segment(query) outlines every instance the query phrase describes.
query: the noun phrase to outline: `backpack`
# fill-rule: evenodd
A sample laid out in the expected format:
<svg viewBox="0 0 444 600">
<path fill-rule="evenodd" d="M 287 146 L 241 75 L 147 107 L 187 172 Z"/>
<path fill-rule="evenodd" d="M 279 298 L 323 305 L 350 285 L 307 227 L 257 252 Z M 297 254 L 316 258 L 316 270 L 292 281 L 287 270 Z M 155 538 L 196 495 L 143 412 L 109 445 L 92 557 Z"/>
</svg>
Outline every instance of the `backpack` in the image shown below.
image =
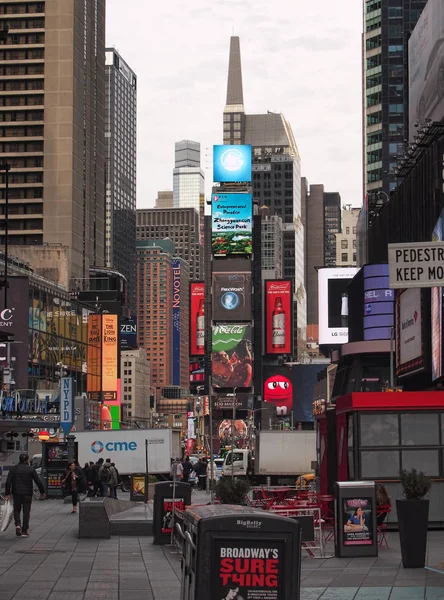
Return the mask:
<svg viewBox="0 0 444 600">
<path fill-rule="evenodd" d="M 101 470 L 100 481 L 104 483 L 109 483 L 109 482 L 111 479 L 110 469 L 108 466 L 104 465 L 103 465 Z"/>
</svg>

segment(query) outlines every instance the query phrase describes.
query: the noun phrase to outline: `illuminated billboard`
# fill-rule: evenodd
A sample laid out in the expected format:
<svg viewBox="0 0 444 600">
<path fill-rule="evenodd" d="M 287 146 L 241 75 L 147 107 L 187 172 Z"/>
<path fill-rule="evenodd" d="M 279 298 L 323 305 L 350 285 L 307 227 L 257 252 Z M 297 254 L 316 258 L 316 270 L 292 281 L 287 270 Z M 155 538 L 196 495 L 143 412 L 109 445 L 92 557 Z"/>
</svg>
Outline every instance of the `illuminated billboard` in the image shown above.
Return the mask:
<svg viewBox="0 0 444 600">
<path fill-rule="evenodd" d="M 190 356 L 204 356 L 205 329 L 205 316 L 204 297 L 205 289 L 204 282 L 192 282 L 190 285 Z"/>
<path fill-rule="evenodd" d="M 250 321 L 252 317 L 251 273 L 252 272 L 213 272 L 213 314 L 212 316 L 214 321 Z"/>
<path fill-rule="evenodd" d="M 13 370 L 8 362 L 8 350 L 7 345 L 2 343 L 0 346 L 3 370 L 3 380 L 5 384 L 8 379 L 8 369 L 9 371 L 9 380 L 13 380 L 16 384 L 12 384 L 15 389 L 28 389 L 28 313 L 29 281 L 27 277 L 8 276 L 8 283 L 7 306 L 5 308 L 4 297 L 4 288 L 0 292 L 0 329 L 2 333 L 11 335 L 12 342 L 9 346 L 9 357 L 13 365 Z"/>
<path fill-rule="evenodd" d="M 216 388 L 250 388 L 253 384 L 253 359 L 252 336 L 251 325 L 239 325 L 238 324 L 220 324 L 212 326 L 212 385 Z"/>
<path fill-rule="evenodd" d="M 213 181 L 222 183 L 229 182 L 251 182 L 252 178 L 252 149 L 251 145 L 215 145 L 213 148 Z"/>
<path fill-rule="evenodd" d="M 292 280 L 267 280 L 265 283 L 265 334 L 266 354 L 292 354 L 293 326 L 292 311 L 293 303 Z"/>
<path fill-rule="evenodd" d="M 247 193 L 222 193 L 220 194 L 212 194 L 212 202 L 211 206 L 212 216 L 212 251 L 213 255 L 252 254 L 252 234 L 253 212 L 252 195 Z"/>
<path fill-rule="evenodd" d="M 90 315 L 88 317 L 88 341 L 87 364 L 87 387 L 88 397 L 93 400 L 101 400 L 101 364 L 102 340 L 101 315 Z"/>
<path fill-rule="evenodd" d="M 421 288 L 411 288 L 398 293 L 397 300 L 397 328 L 396 343 L 397 375 L 400 377 L 420 371 L 424 369 L 423 311 L 423 306 Z"/>
<path fill-rule="evenodd" d="M 394 325 L 395 299 L 395 290 L 389 288 L 389 273 L 387 264 L 377 264 L 373 265 L 364 265 L 363 270 L 364 302 L 363 313 L 363 338 L 365 341 L 374 340 L 391 339 L 391 330 Z"/>
<path fill-rule="evenodd" d="M 137 349 L 138 346 L 137 341 L 137 317 L 134 315 L 129 318 L 122 320 L 120 327 L 120 351 Z"/>
<path fill-rule="evenodd" d="M 117 401 L 118 359 L 118 319 L 117 315 L 101 314 L 102 324 L 102 398 L 105 401 Z"/>
<path fill-rule="evenodd" d="M 319 320 L 319 345 L 327 344 L 332 345 L 348 343 L 348 285 L 359 269 L 355 267 L 346 267 L 344 268 L 322 268 L 318 270 Z"/>
<path fill-rule="evenodd" d="M 414 29 L 409 38 L 408 46 L 409 68 L 409 131 L 410 141 L 414 142 L 414 136 L 418 133 L 418 128 L 415 124 L 424 125 L 427 119 L 440 122 L 444 115 L 443 71 L 444 67 L 444 6 L 442 0 L 428 0 Z M 401 140 L 398 154 L 402 154 L 405 149 Z M 401 88 L 400 93 L 401 102 L 404 93 Z"/>
<path fill-rule="evenodd" d="M 181 259 L 173 259 L 172 264 L 173 269 L 172 286 L 172 293 L 173 303 L 172 308 L 173 330 L 172 335 L 173 381 L 173 385 L 180 386 L 181 364 L 181 281 Z"/>
</svg>

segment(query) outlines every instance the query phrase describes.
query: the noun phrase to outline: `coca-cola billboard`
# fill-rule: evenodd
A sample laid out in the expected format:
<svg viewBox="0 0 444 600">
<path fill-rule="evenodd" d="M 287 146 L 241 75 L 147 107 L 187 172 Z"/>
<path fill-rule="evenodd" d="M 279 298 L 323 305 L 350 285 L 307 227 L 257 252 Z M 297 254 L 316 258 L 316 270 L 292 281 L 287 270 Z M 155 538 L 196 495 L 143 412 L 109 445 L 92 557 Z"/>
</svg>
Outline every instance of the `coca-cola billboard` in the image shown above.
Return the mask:
<svg viewBox="0 0 444 600">
<path fill-rule="evenodd" d="M 219 324 L 212 327 L 212 384 L 214 388 L 251 388 L 253 384 L 253 352 L 251 338 L 251 325 L 223 324 Z"/>
<path fill-rule="evenodd" d="M 205 325 L 204 302 L 204 282 L 192 282 L 190 285 L 190 356 L 204 356 Z"/>
<path fill-rule="evenodd" d="M 270 355 L 281 354 L 292 354 L 293 326 L 293 288 L 291 280 L 267 280 L 265 283 L 265 336 L 266 354 Z"/>
</svg>

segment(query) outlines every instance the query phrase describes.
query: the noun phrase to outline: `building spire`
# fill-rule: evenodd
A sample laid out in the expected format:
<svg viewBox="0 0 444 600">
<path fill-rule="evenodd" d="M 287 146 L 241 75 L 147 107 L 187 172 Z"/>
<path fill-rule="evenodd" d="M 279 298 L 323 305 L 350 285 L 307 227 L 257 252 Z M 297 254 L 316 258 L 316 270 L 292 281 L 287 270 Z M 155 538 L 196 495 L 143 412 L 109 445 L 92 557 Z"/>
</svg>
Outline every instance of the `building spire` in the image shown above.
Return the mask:
<svg viewBox="0 0 444 600">
<path fill-rule="evenodd" d="M 230 50 L 229 59 L 228 80 L 227 89 L 226 108 L 231 107 L 230 112 L 233 112 L 233 108 L 236 107 L 236 112 L 244 112 L 243 103 L 242 71 L 241 66 L 240 42 L 238 36 L 232 36 L 230 40 Z"/>
</svg>

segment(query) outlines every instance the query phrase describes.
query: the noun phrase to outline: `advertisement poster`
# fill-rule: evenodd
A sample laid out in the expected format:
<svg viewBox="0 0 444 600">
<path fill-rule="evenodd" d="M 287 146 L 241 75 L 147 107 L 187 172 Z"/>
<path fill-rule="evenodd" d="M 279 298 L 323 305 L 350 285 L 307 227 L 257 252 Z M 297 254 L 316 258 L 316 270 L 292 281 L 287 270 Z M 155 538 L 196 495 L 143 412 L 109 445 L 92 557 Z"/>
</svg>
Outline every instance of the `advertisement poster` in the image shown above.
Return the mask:
<svg viewBox="0 0 444 600">
<path fill-rule="evenodd" d="M 9 344 L 10 357 L 14 363 L 14 377 L 15 383 L 14 388 L 19 389 L 28 389 L 28 309 L 29 285 L 27 277 L 14 277 L 9 278 L 8 283 L 9 285 L 7 299 L 8 306 L 5 307 L 3 290 L 0 294 L 0 330 L 4 333 L 10 334 L 15 343 Z M 6 348 L 1 351 L 5 352 Z"/>
<path fill-rule="evenodd" d="M 348 285 L 359 270 L 355 267 L 346 267 L 342 268 L 322 268 L 318 270 L 319 318 L 319 345 L 327 344 L 332 345 L 343 344 L 348 342 Z"/>
<path fill-rule="evenodd" d="M 224 194 L 212 194 L 212 251 L 214 255 L 252 254 L 252 232 L 253 214 L 252 195 L 247 193 L 224 193 Z"/>
<path fill-rule="evenodd" d="M 88 315 L 88 342 L 87 365 L 87 385 L 88 397 L 94 400 L 100 400 L 101 382 L 101 342 L 102 338 L 101 327 L 101 315 Z"/>
<path fill-rule="evenodd" d="M 251 325 L 218 324 L 212 327 L 212 383 L 214 388 L 248 388 L 252 386 L 253 370 L 253 353 L 251 337 Z"/>
<path fill-rule="evenodd" d="M 117 315 L 103 314 L 102 317 L 102 388 L 104 400 L 117 400 L 117 368 L 118 330 L 118 319 Z"/>
<path fill-rule="evenodd" d="M 205 291 L 204 282 L 192 282 L 190 285 L 190 356 L 204 356 L 205 327 L 204 293 Z"/>
<path fill-rule="evenodd" d="M 213 320 L 218 321 L 250 321 L 252 317 L 251 273 L 246 272 L 218 273 L 213 273 Z"/>
<path fill-rule="evenodd" d="M 292 354 L 292 343 L 293 337 L 292 316 L 293 300 L 292 282 L 289 280 L 267 280 L 265 284 L 266 324 L 266 354 Z"/>
<path fill-rule="evenodd" d="M 371 498 L 355 498 L 353 499 L 344 499 L 344 503 L 343 507 L 344 513 L 344 522 L 343 545 L 372 545 L 373 541 L 372 522 L 372 502 Z"/>
<path fill-rule="evenodd" d="M 173 259 L 172 265 L 173 269 L 172 288 L 172 296 L 173 300 L 172 309 L 173 328 L 172 337 L 172 344 L 173 360 L 172 364 L 173 368 L 173 385 L 178 386 L 180 385 L 181 366 L 181 263 L 181 259 Z"/>
<path fill-rule="evenodd" d="M 122 321 L 120 327 L 120 350 L 132 350 L 138 348 L 137 339 L 137 317 L 134 315 L 129 318 Z"/>
<path fill-rule="evenodd" d="M 398 349 L 397 356 L 398 368 L 402 369 L 403 365 L 411 365 L 414 370 L 415 365 L 418 361 L 417 367 L 421 367 L 423 353 L 422 344 L 422 319 L 421 314 L 422 310 L 421 301 L 421 290 L 418 288 L 410 288 L 398 295 L 398 313 L 397 318 L 398 330 L 396 338 Z"/>
<path fill-rule="evenodd" d="M 146 490 L 146 480 L 145 476 L 135 476 L 133 477 L 132 478 L 132 490 L 131 494 L 134 498 L 135 497 L 145 498 Z"/>
<path fill-rule="evenodd" d="M 251 145 L 213 145 L 213 182 L 251 182 L 252 176 L 252 149 Z"/>
<path fill-rule="evenodd" d="M 266 540 L 254 538 L 248 541 L 241 539 L 213 539 L 212 554 L 213 558 L 211 580 L 213 584 L 211 600 L 282 600 L 285 596 L 284 542 L 279 540 Z"/>
<path fill-rule="evenodd" d="M 164 498 L 162 508 L 162 527 L 161 531 L 163 534 L 167 534 L 171 533 L 174 523 L 174 509 L 181 511 L 185 511 L 185 499 L 182 497 L 176 497 L 175 499 L 171 498 Z"/>
</svg>

